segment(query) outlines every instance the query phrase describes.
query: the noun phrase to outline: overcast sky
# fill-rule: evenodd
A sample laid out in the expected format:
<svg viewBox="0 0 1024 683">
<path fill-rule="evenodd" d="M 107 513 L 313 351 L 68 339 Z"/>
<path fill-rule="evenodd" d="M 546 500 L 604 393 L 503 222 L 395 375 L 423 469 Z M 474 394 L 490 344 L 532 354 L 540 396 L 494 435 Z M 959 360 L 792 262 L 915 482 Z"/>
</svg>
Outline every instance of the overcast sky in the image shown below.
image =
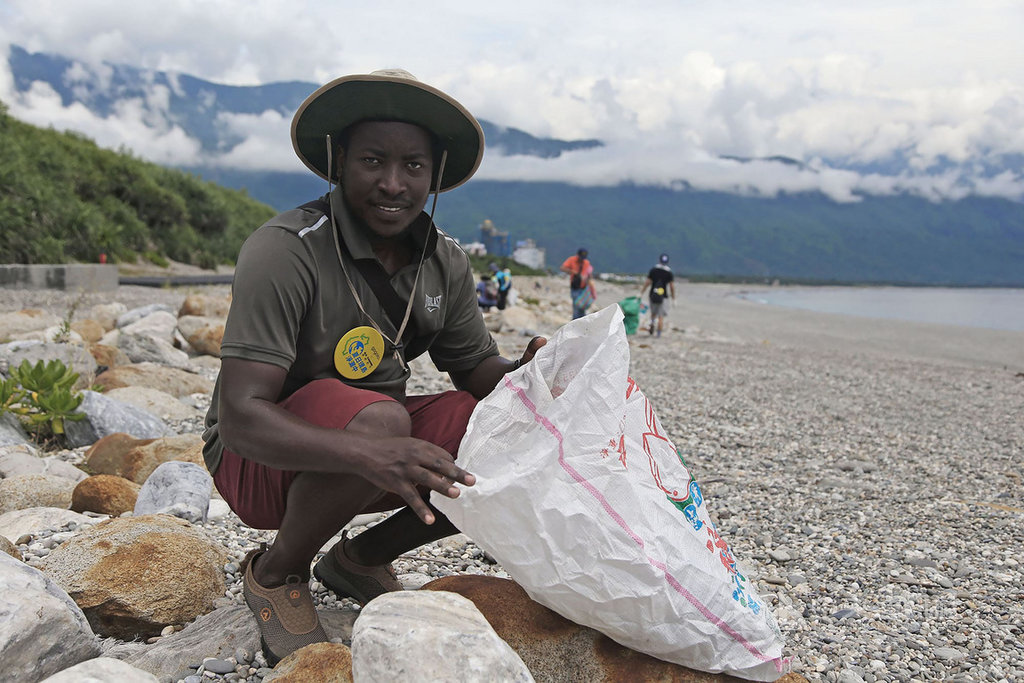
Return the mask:
<svg viewBox="0 0 1024 683">
<path fill-rule="evenodd" d="M 1024 0 L 866 0 L 845 4 L 783 0 L 772 3 L 738 0 L 728 3 L 663 0 L 625 4 L 622 0 L 481 2 L 394 2 L 355 8 L 352 3 L 291 0 L 121 2 L 85 0 L 0 0 L 0 52 L 13 42 L 30 51 L 57 53 L 92 65 L 107 62 L 185 73 L 216 82 L 245 85 L 284 80 L 323 82 L 341 75 L 397 66 L 452 94 L 479 117 L 540 136 L 602 139 L 604 149 L 568 154 L 554 161 L 486 155 L 480 178 L 566 180 L 583 184 L 609 184 L 625 181 L 768 193 L 818 188 L 839 200 L 852 200 L 857 192 L 885 193 L 910 190 L 932 197 L 956 197 L 971 193 L 1024 198 L 1021 156 L 1004 172 L 982 171 L 1024 153 Z M 15 95 L 5 60 L 0 60 L 0 96 L 14 115 L 33 123 L 80 130 L 107 147 L 126 145 L 141 155 L 167 164 L 198 161 L 199 147 L 179 130 L 153 120 L 161 93 L 146 103 L 126 103 L 114 116 L 100 121 L 80 107 L 64 109 L 51 90 Z M 301 170 L 291 151 L 287 118 L 270 113 L 228 122 L 248 138 L 222 164 Z M 868 174 L 827 168 L 840 160 L 862 164 L 885 162 L 895 155 L 908 161 L 903 172 Z M 745 157 L 788 156 L 807 163 L 805 168 L 722 160 L 722 154 Z"/>
</svg>

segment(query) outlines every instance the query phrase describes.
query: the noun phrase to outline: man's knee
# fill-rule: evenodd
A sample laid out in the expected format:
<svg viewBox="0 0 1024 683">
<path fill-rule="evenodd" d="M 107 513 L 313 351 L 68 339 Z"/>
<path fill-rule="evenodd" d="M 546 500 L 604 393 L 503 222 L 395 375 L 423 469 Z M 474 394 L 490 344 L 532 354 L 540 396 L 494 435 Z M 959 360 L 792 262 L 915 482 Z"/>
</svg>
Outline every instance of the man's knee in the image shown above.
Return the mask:
<svg viewBox="0 0 1024 683">
<path fill-rule="evenodd" d="M 392 437 L 408 437 L 411 433 L 411 418 L 403 405 L 394 401 L 379 401 L 368 405 L 358 412 L 349 423 L 347 429 L 363 433 Z"/>
</svg>

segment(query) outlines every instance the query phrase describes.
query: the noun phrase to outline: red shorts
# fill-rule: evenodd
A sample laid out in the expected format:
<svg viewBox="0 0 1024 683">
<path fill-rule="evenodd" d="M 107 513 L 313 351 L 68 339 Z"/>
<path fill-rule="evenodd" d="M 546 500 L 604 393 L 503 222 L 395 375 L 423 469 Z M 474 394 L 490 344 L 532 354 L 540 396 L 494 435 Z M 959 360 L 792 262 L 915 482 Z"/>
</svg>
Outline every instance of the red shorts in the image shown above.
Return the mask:
<svg viewBox="0 0 1024 683">
<path fill-rule="evenodd" d="M 244 458 L 226 448 L 213 478 L 217 489 L 239 518 L 250 527 L 262 529 L 278 529 L 284 515 L 288 490 L 293 480 L 301 472 L 275 469 Z M 317 426 L 344 429 L 359 412 L 372 403 L 395 400 L 386 395 L 350 386 L 336 379 L 321 379 L 307 384 L 279 404 L 288 411 Z M 466 391 L 449 391 L 440 394 L 408 397 L 404 406 L 411 417 L 411 436 L 438 445 L 455 457 L 477 400 Z M 389 495 L 366 511 L 381 511 L 404 506 L 404 501 L 399 496 Z"/>
</svg>

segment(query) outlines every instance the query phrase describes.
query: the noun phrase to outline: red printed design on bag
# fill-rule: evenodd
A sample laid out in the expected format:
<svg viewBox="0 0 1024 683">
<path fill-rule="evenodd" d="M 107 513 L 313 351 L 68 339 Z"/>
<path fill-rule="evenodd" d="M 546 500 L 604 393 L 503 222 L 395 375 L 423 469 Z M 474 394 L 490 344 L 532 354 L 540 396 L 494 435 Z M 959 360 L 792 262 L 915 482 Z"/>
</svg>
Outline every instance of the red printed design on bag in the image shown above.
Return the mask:
<svg viewBox="0 0 1024 683">
<path fill-rule="evenodd" d="M 671 501 L 676 502 L 682 501 L 689 497 L 689 486 L 692 479 L 686 467 L 682 468 L 687 478 L 680 494 L 679 488 L 669 488 L 663 483 L 659 466 L 651 452 L 652 441 L 661 441 L 671 446 L 668 438 L 659 432 L 655 412 L 648 399 L 644 395 L 644 405 L 645 417 L 648 431 L 642 434 L 642 440 L 643 448 L 648 457 L 652 475 L 656 484 L 667 496 Z"/>
</svg>

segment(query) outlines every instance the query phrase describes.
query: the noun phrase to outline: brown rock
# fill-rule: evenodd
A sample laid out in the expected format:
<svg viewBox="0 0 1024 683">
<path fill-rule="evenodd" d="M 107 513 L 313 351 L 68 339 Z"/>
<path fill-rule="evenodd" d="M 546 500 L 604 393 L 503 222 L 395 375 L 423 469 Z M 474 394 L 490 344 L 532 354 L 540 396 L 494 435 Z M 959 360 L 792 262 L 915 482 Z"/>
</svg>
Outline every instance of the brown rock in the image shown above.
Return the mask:
<svg viewBox="0 0 1024 683">
<path fill-rule="evenodd" d="M 20 561 L 23 560 L 21 553 L 13 543 L 3 535 L 0 535 L 0 552 L 4 552 L 14 558 Z"/>
<path fill-rule="evenodd" d="M 114 346 L 99 343 L 89 344 L 88 348 L 90 353 L 96 361 L 98 365 L 110 368 L 120 365 L 129 365 L 131 362 L 127 355 L 120 349 Z"/>
<path fill-rule="evenodd" d="M 231 300 L 230 296 L 226 297 L 216 297 L 199 294 L 194 294 L 187 296 L 178 313 L 178 317 L 187 316 L 199 316 L 221 318 L 226 318 L 230 307 Z"/>
<path fill-rule="evenodd" d="M 94 320 L 88 319 L 77 321 L 71 323 L 71 329 L 80 335 L 85 342 L 90 343 L 98 342 L 102 337 L 106 331 L 101 324 Z"/>
<path fill-rule="evenodd" d="M 35 507 L 46 507 L 68 509 L 71 503 L 71 495 L 76 485 L 75 481 L 57 475 L 39 474 L 22 474 L 0 479 L 0 514 Z"/>
<path fill-rule="evenodd" d="M 86 465 L 91 473 L 113 475 L 125 478 L 141 485 L 159 465 L 172 460 L 191 462 L 206 467 L 202 455 L 202 438 L 196 434 L 186 434 L 155 439 L 137 439 L 126 434 L 119 433 L 109 435 L 97 441 L 86 453 Z"/>
<path fill-rule="evenodd" d="M 263 679 L 265 682 L 286 683 L 305 683 L 309 681 L 315 681 L 327 683 L 353 683 L 351 650 L 343 644 L 327 642 L 309 645 L 294 652 L 280 661 L 270 674 Z"/>
<path fill-rule="evenodd" d="M 100 474 L 83 479 L 73 490 L 71 508 L 74 512 L 82 512 L 86 511 L 110 515 L 116 517 L 127 511 L 133 511 L 141 486 L 130 480 L 116 475 Z"/>
<path fill-rule="evenodd" d="M 224 320 L 220 318 L 215 318 L 196 316 L 183 316 L 178 319 L 178 329 L 191 347 L 201 354 L 219 356 L 224 330 Z"/>
<path fill-rule="evenodd" d="M 166 515 L 145 515 L 138 517 L 115 518 L 95 525 L 57 547 L 40 563 L 40 568 L 68 593 L 82 609 L 94 631 L 100 635 L 129 640 L 157 635 L 167 625 L 187 623 L 213 609 L 214 602 L 225 590 L 223 566 L 228 557 L 226 551 L 206 533 L 183 520 Z"/>
<path fill-rule="evenodd" d="M 211 393 L 214 384 L 203 377 L 180 369 L 162 366 L 152 363 L 138 363 L 112 367 L 95 378 L 95 383 L 105 389 L 110 389 L 127 386 L 143 386 L 157 389 L 178 397 L 185 396 L 196 393 Z"/>
<path fill-rule="evenodd" d="M 628 649 L 595 630 L 575 623 L 532 600 L 520 586 L 512 581 L 495 577 L 462 575 L 441 578 L 424 585 L 421 589 L 456 592 L 473 601 L 500 637 L 517 652 L 537 682 L 579 680 L 610 683 L 639 681 L 665 683 L 696 683 L 743 680 L 731 676 L 697 671 Z M 791 683 L 806 680 L 797 675 L 790 674 L 779 680 Z"/>
</svg>

